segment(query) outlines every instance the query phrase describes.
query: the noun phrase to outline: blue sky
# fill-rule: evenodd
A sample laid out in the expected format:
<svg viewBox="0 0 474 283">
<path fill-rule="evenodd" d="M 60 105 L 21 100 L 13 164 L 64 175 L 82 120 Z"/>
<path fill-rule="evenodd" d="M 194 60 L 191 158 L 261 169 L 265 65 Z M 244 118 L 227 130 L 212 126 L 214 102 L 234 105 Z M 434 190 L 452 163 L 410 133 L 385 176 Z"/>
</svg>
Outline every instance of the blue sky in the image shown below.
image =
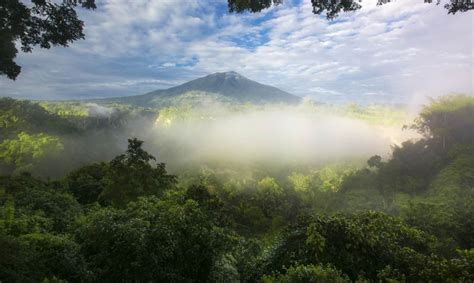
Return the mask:
<svg viewBox="0 0 474 283">
<path fill-rule="evenodd" d="M 158 89 L 167 88 L 210 73 L 234 70 L 251 79 L 278 87 L 293 94 L 329 102 L 351 101 L 358 102 L 421 102 L 425 99 L 452 92 L 473 94 L 474 61 L 473 50 L 474 11 L 452 16 L 441 6 L 424 4 L 422 0 L 404 0 L 377 7 L 374 0 L 365 0 L 361 10 L 343 15 L 335 21 L 329 22 L 323 17 L 311 14 L 310 0 L 286 0 L 283 4 L 256 14 L 231 14 L 227 12 L 226 0 L 160 0 L 100 0 L 97 11 L 81 11 L 80 15 L 85 22 L 86 39 L 74 43 L 68 48 L 36 49 L 30 54 L 19 53 L 17 61 L 24 69 L 15 82 L 0 77 L 0 95 L 18 98 L 45 99 L 70 99 L 135 95 Z"/>
</svg>

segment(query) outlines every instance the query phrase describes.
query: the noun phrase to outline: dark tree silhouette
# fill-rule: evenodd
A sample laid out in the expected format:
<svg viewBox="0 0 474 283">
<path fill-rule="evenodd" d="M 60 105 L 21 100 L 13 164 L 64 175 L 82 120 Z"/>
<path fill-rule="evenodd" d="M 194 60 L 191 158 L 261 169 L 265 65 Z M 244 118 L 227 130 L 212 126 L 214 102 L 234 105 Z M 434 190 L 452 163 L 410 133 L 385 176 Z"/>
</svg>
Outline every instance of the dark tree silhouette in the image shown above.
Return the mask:
<svg viewBox="0 0 474 283">
<path fill-rule="evenodd" d="M 164 163 L 157 163 L 154 167 L 152 163 L 156 160 L 154 156 L 145 151 L 142 147 L 143 141 L 134 138 L 128 140 L 128 148 L 125 153 L 115 157 L 110 163 L 108 172 L 105 178 L 105 186 L 100 196 L 102 201 L 118 206 L 124 206 L 130 201 L 136 200 L 138 197 L 148 195 L 158 195 L 166 189 L 173 187 L 176 183 L 176 177 L 172 175 L 167 174 Z"/>
<path fill-rule="evenodd" d="M 230 12 L 235 12 L 239 13 L 247 11 L 254 12 L 259 12 L 264 9 L 271 7 L 273 5 L 277 5 L 282 3 L 282 0 L 228 0 L 228 7 Z"/>
<path fill-rule="evenodd" d="M 21 50 L 25 52 L 31 52 L 34 46 L 38 46 L 48 49 L 52 46 L 67 46 L 74 41 L 80 39 L 84 39 L 83 28 L 83 22 L 78 17 L 75 9 L 79 7 L 87 9 L 96 9 L 95 0 L 64 0 L 60 3 L 49 0 L 32 0 L 31 5 L 27 5 L 17 0 L 2 0 L 0 3 L 0 75 L 5 75 L 11 79 L 15 80 L 21 71 L 21 67 L 14 62 L 14 60 L 18 52 L 15 44 L 18 40 L 21 46 Z"/>
<path fill-rule="evenodd" d="M 326 14 L 327 19 L 333 19 L 337 17 L 340 12 L 348 12 L 357 10 L 361 8 L 362 0 L 310 0 L 313 7 L 313 13 L 318 14 Z M 235 12 L 239 13 L 248 11 L 254 13 L 270 7 L 273 5 L 277 5 L 281 4 L 283 0 L 228 0 L 228 7 L 230 12 Z M 474 0 L 450 0 L 449 4 L 443 6 L 448 10 L 448 14 L 454 14 L 458 12 L 465 12 L 474 8 Z M 377 5 L 382 5 L 391 2 L 393 0 L 378 0 Z M 422 0 L 426 3 L 431 3 L 435 2 L 438 6 L 440 4 L 440 0 Z"/>
</svg>

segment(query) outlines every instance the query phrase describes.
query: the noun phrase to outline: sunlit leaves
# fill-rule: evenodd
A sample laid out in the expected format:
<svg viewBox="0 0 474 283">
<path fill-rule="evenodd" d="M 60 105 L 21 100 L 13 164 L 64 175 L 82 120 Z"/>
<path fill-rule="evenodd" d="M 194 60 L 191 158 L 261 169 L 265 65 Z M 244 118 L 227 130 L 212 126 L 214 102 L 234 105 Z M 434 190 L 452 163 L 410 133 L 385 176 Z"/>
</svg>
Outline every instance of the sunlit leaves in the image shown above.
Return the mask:
<svg viewBox="0 0 474 283">
<path fill-rule="evenodd" d="M 282 188 L 278 185 L 274 179 L 270 177 L 266 177 L 258 181 L 256 188 L 255 198 L 258 204 L 261 208 L 266 217 L 270 217 L 278 211 L 284 208 L 285 204 L 284 196 L 284 192 Z"/>
<path fill-rule="evenodd" d="M 42 107 L 38 104 L 30 101 L 22 100 L 17 100 L 9 98 L 0 98 L 0 142 L 4 139 L 16 137 L 21 132 L 26 132 L 29 134 L 47 133 L 45 134 L 68 134 L 76 132 L 76 127 L 68 121 L 54 114 L 49 113 Z"/>
<path fill-rule="evenodd" d="M 266 275 L 262 277 L 262 282 L 267 283 L 291 283 L 296 282 L 319 283 L 346 283 L 351 282 L 347 276 L 338 270 L 329 266 L 325 267 L 320 265 L 295 265 L 287 269 L 285 274 L 278 273 L 274 275 L 270 276 Z"/>
<path fill-rule="evenodd" d="M 41 102 L 40 105 L 47 111 L 53 114 L 55 114 L 64 117 L 74 116 L 79 117 L 87 117 L 89 114 L 89 108 L 86 104 L 82 103 L 53 103 Z"/>
<path fill-rule="evenodd" d="M 295 191 L 300 192 L 306 192 L 310 189 L 311 183 L 311 176 L 305 175 L 301 173 L 293 172 L 289 177 L 288 175 L 288 179 L 292 185 Z"/>
<path fill-rule="evenodd" d="M 40 134 L 30 135 L 24 132 L 20 132 L 16 139 L 8 139 L 0 143 L 0 161 L 8 165 L 12 165 L 15 167 L 15 171 L 19 172 L 33 169 L 33 167 L 39 163 L 44 157 L 58 155 L 64 148 L 62 143 L 60 142 L 59 138 L 45 134 Z"/>
</svg>

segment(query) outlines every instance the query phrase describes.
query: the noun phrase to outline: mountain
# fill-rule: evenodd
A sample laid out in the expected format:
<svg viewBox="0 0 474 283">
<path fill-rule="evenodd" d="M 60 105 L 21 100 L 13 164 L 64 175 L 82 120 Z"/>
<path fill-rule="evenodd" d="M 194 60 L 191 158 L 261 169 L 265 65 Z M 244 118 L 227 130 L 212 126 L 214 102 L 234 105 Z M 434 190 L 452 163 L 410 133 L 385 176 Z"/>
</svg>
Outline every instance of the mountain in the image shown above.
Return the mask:
<svg viewBox="0 0 474 283">
<path fill-rule="evenodd" d="M 296 103 L 300 101 L 300 97 L 293 95 L 274 87 L 258 83 L 247 78 L 235 72 L 214 73 L 188 82 L 178 86 L 162 90 L 158 90 L 141 95 L 94 100 L 95 102 L 127 104 L 146 107 L 161 107 L 172 106 L 176 104 L 197 103 L 200 101 L 210 99 L 221 102 L 230 103 L 250 103 L 255 104 Z"/>
</svg>

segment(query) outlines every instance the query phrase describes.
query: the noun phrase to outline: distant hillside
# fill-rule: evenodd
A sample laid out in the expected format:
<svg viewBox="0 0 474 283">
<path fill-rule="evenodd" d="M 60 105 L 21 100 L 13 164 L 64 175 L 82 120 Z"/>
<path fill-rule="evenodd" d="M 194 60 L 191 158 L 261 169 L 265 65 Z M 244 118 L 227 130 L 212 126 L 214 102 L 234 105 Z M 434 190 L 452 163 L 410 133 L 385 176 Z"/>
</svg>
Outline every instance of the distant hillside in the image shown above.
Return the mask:
<svg viewBox="0 0 474 283">
<path fill-rule="evenodd" d="M 36 103 L 24 100 L 17 100 L 10 98 L 0 98 L 0 142 L 5 139 L 16 137 L 21 132 L 27 132 L 33 134 L 43 133 L 47 134 L 60 135 L 78 133 L 79 129 L 75 124 L 55 114 L 49 112 L 38 104 Z"/>
<path fill-rule="evenodd" d="M 158 90 L 142 95 L 123 97 L 95 100 L 95 102 L 128 104 L 137 106 L 150 107 L 163 107 L 186 103 L 196 103 L 207 99 L 227 103 L 246 103 L 259 104 L 290 103 L 288 104 L 298 103 L 301 99 L 300 97 L 290 94 L 277 88 L 259 83 L 246 78 L 236 72 L 213 73 L 204 77 L 193 80 L 178 86 L 163 90 Z"/>
</svg>

